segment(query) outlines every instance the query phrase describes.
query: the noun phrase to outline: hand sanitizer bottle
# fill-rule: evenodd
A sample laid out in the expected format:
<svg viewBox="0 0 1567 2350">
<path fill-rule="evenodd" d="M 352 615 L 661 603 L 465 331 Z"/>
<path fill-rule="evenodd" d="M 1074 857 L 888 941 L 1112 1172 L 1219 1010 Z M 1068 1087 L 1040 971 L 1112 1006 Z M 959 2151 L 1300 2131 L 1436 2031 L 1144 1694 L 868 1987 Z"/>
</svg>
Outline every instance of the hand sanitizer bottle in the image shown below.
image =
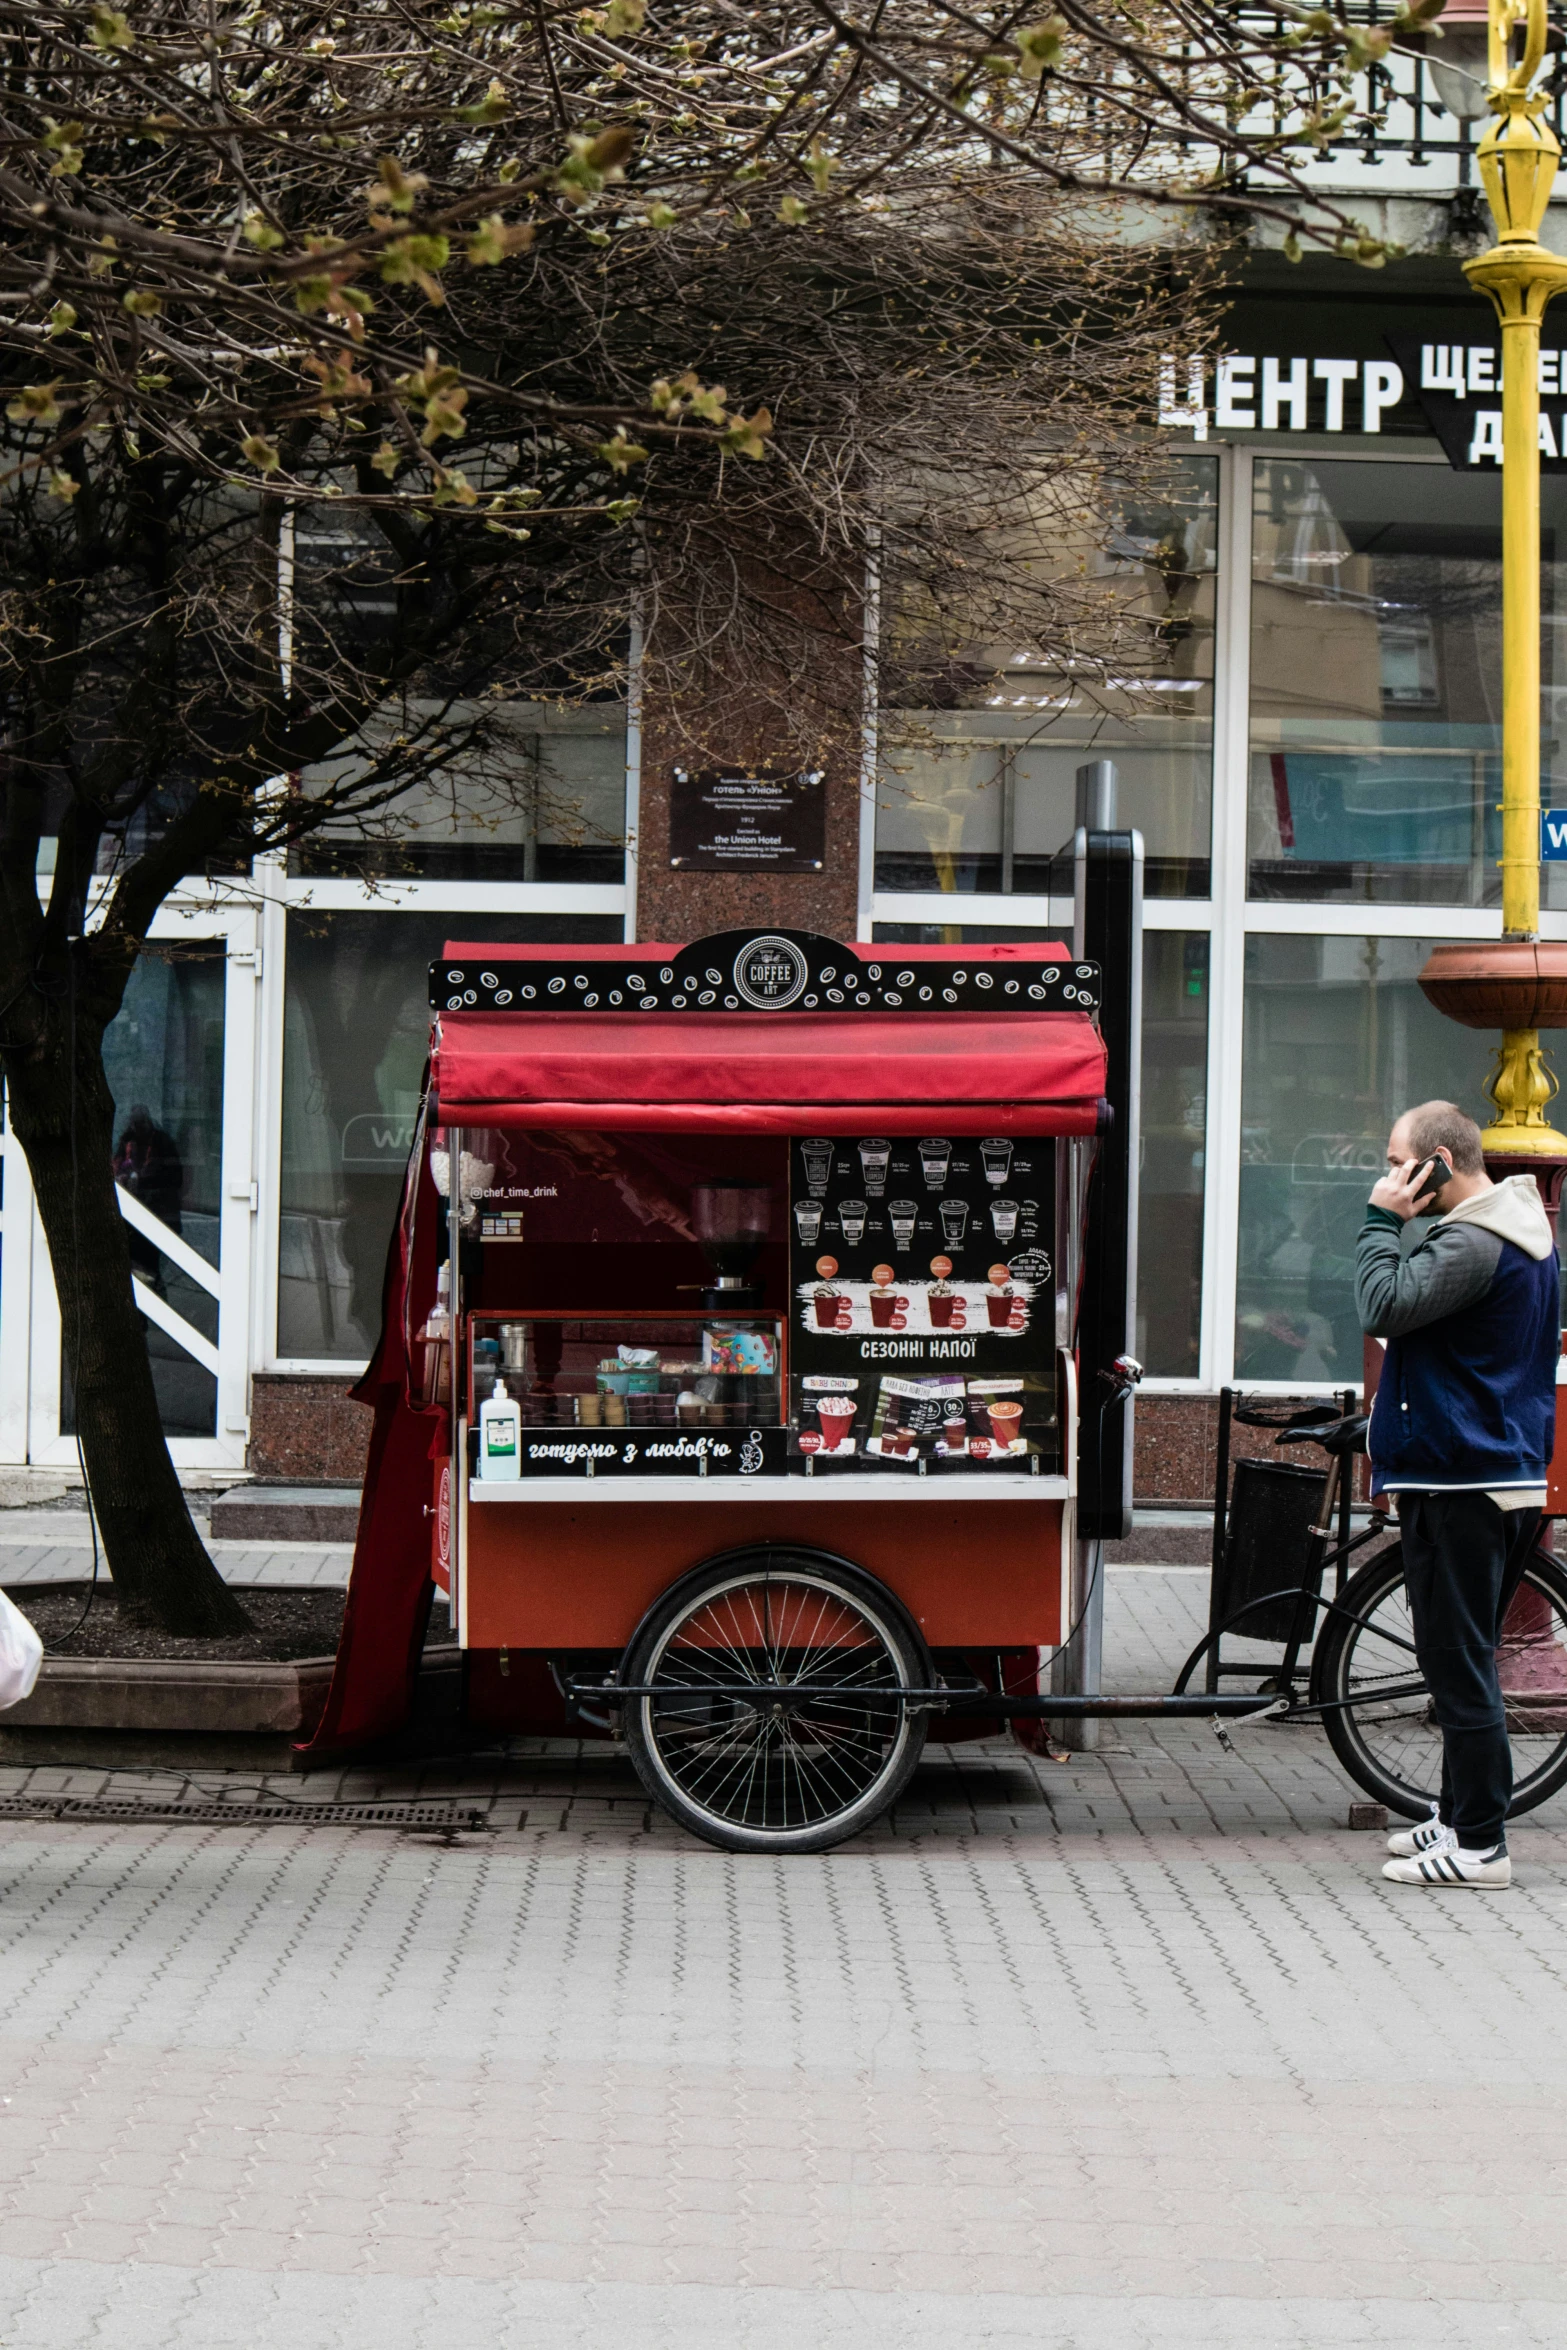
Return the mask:
<svg viewBox="0 0 1567 2350">
<path fill-rule="evenodd" d="M 517 1403 L 510 1399 L 504 1380 L 497 1379 L 492 1395 L 482 1404 L 480 1414 L 479 1475 L 482 1480 L 516 1480 L 520 1478 L 520 1412 Z"/>
</svg>

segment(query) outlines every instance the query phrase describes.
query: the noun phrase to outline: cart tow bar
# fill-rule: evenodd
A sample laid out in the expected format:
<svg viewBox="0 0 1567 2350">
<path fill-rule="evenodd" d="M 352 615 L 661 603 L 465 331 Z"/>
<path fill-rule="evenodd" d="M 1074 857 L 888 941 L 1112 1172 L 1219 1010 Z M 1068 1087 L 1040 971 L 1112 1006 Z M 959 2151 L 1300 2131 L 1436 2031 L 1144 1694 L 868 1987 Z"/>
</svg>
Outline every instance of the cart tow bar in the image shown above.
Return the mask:
<svg viewBox="0 0 1567 2350">
<path fill-rule="evenodd" d="M 766 1708 L 806 1708 L 826 1702 L 992 1715 L 999 1719 L 1157 1719 L 1208 1718 L 1227 1744 L 1223 1720 L 1254 1720 L 1291 1712 L 1290 1700 L 1278 1693 L 1186 1693 L 1162 1696 L 1048 1695 L 999 1692 L 980 1685 L 946 1684 L 930 1687 L 823 1687 L 819 1684 L 762 1681 L 628 1682 L 575 1677 L 552 1667 L 552 1674 L 569 1708 L 598 1727 L 611 1726 L 599 1708 L 618 1708 L 631 1699 L 656 1698 L 667 1702 L 724 1700 Z"/>
</svg>

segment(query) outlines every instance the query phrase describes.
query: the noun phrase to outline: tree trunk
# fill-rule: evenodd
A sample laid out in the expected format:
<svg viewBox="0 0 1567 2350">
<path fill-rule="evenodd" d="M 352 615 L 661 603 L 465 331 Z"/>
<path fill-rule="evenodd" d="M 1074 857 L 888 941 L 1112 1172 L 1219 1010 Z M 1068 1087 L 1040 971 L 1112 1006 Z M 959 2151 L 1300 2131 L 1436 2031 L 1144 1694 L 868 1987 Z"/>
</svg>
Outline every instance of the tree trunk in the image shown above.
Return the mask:
<svg viewBox="0 0 1567 2350">
<path fill-rule="evenodd" d="M 113 1176 L 113 1110 L 96 1023 L 78 1016 L 75 1037 L 76 1114 L 72 1133 L 69 1027 L 57 1009 L 44 1050 L 6 1055 L 12 1128 L 26 1155 L 50 1253 L 90 1490 L 122 1615 L 182 1637 L 208 1637 L 245 1631 L 250 1620 L 215 1569 L 193 1525 L 164 1437 L 141 1316 L 134 1301 L 128 1243 Z"/>
</svg>

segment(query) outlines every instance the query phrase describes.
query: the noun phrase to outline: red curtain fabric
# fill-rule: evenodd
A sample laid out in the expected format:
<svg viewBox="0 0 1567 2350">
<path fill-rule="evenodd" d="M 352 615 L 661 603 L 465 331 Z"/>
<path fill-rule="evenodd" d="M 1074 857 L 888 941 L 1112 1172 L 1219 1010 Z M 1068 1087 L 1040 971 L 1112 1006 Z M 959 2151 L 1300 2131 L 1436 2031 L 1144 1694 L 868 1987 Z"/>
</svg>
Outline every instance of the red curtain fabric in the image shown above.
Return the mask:
<svg viewBox="0 0 1567 2350">
<path fill-rule="evenodd" d="M 442 1124 L 546 1127 L 589 1123 L 601 1129 L 781 1133 L 867 1127 L 897 1135 L 929 1131 L 1094 1134 L 1106 1079 L 1103 1044 L 1089 1017 L 1075 1013 L 954 1014 L 926 1019 L 871 1013 L 837 1017 L 795 1013 L 679 1015 L 472 1012 L 440 1014 L 434 1079 Z"/>
<path fill-rule="evenodd" d="M 425 1145 L 428 1130 L 422 1118 L 417 1125 L 400 1211 L 389 1248 L 383 1295 L 383 1325 L 375 1353 L 353 1396 L 374 1407 L 374 1420 L 343 1622 L 334 1673 L 321 1723 L 299 1752 L 321 1762 L 396 1733 L 408 1724 L 431 1597 L 431 1523 L 425 1512 L 434 1497 L 436 1472 L 432 1457 L 447 1441 L 448 1418 L 444 1410 L 414 1408 L 409 1399 L 410 1299 L 429 1301 L 435 1290 L 438 1208 Z"/>
</svg>

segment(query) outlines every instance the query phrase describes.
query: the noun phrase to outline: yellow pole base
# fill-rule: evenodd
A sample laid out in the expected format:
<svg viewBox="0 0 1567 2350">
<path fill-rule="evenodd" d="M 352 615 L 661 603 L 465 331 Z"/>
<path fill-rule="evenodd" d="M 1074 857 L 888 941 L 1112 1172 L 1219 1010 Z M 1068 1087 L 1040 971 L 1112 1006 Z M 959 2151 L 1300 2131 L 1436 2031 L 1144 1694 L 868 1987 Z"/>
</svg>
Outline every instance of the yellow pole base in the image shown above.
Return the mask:
<svg viewBox="0 0 1567 2350">
<path fill-rule="evenodd" d="M 1505 1031 L 1484 1089 L 1496 1108 L 1496 1119 L 1482 1131 L 1482 1146 L 1488 1154 L 1559 1156 L 1567 1154 L 1567 1137 L 1549 1125 L 1543 1113 L 1559 1089 L 1559 1081 L 1548 1065 L 1549 1055 L 1540 1047 L 1538 1030 L 1532 1028 Z"/>
</svg>

